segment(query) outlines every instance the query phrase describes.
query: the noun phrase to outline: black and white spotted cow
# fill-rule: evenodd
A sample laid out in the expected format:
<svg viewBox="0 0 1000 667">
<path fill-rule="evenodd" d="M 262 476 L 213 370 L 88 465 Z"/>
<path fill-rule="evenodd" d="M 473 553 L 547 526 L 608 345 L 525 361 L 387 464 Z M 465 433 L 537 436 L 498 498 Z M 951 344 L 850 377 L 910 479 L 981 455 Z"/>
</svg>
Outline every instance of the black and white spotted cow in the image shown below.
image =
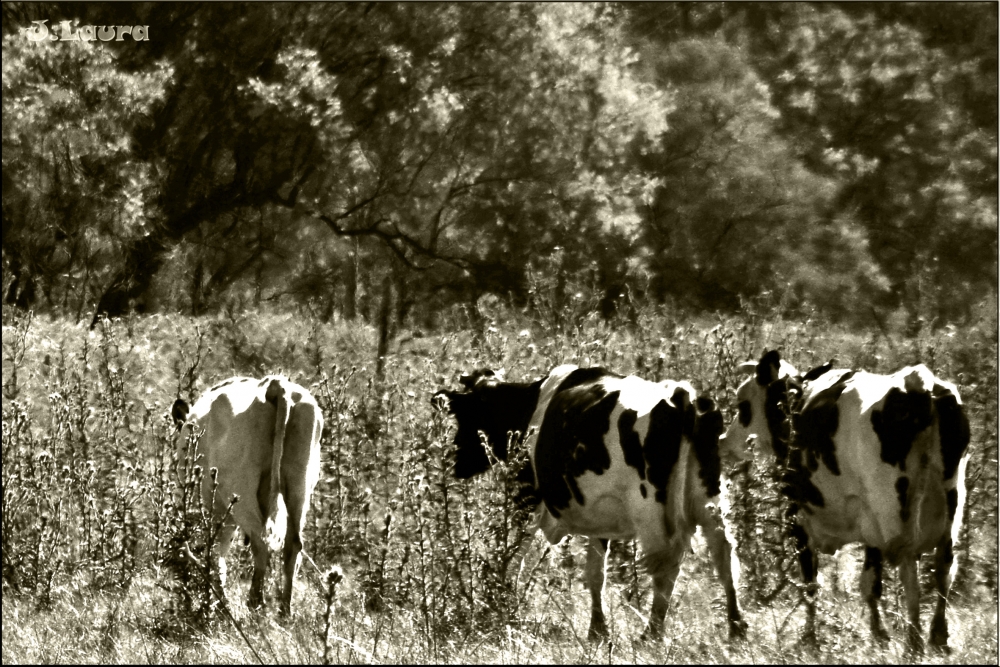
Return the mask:
<svg viewBox="0 0 1000 667">
<path fill-rule="evenodd" d="M 195 426 L 202 432 L 197 449 L 198 462 L 206 472 L 213 467 L 218 470 L 218 486 L 212 511 L 218 516 L 223 515 L 233 494 L 240 496 L 218 538 L 220 579 L 225 583 L 226 559 L 237 525 L 249 538 L 254 560 L 254 571 L 249 594 L 249 607 L 260 607 L 263 603 L 263 584 L 270 557 L 269 547 L 277 548 L 283 544 L 283 584 L 279 609 L 284 615 L 290 612 L 293 582 L 303 544 L 302 533 L 312 494 L 320 475 L 320 438 L 324 423 L 322 413 L 310 392 L 282 376 L 276 375 L 260 379 L 233 377 L 207 390 L 191 407 L 181 398 L 174 403 L 172 414 L 180 430 L 176 443 L 183 452 L 189 434 Z M 211 477 L 205 473 L 202 488 L 204 501 L 209 505 L 213 498 Z M 280 519 L 278 495 L 283 499 L 286 522 Z"/>
<path fill-rule="evenodd" d="M 953 550 L 961 525 L 965 496 L 965 478 L 970 430 L 956 386 L 935 377 L 924 365 L 909 366 L 889 376 L 822 366 L 801 375 L 774 351 L 768 351 L 757 361 L 742 365 L 754 374 L 737 389 L 738 413 L 721 441 L 725 448 L 740 448 L 752 434 L 786 466 L 782 491 L 791 500 L 792 532 L 800 551 L 800 566 L 808 589 L 806 640 L 815 641 L 816 552 L 831 553 L 850 543 L 862 543 L 866 550 L 860 589 L 871 611 L 871 633 L 881 641 L 889 637 L 881 625 L 878 602 L 881 595 L 883 562 L 899 566 L 907 602 L 910 646 L 920 649 L 918 560 L 921 554 L 934 550 L 938 599 L 931 630 L 931 644 L 945 648 L 949 636 L 944 610 L 956 567 Z"/>
<path fill-rule="evenodd" d="M 726 595 L 730 636 L 742 636 L 746 630 L 735 592 L 740 567 L 721 513 L 728 508 L 720 473 L 718 438 L 724 428 L 722 417 L 711 398 L 697 397 L 689 382 L 650 382 L 634 376 L 623 377 L 601 369 L 563 365 L 536 382 L 519 383 L 503 382 L 488 369 L 461 376 L 465 391 L 437 391 L 432 401 L 436 407 L 450 411 L 457 419 L 455 476 L 466 479 L 486 471 L 491 464 L 479 437 L 485 434 L 497 458 L 506 461 L 509 432 L 524 433 L 531 466 L 525 468 L 523 502 L 535 508 L 537 524 L 552 545 L 571 533 L 590 537 L 585 577 L 593 600 L 589 639 L 598 639 L 608 635 L 602 600 L 609 539 L 639 539 L 644 553 L 644 567 L 652 575 L 655 589 L 653 606 L 644 637 L 660 637 L 667 607 L 683 556 L 697 525 L 701 525 Z"/>
</svg>

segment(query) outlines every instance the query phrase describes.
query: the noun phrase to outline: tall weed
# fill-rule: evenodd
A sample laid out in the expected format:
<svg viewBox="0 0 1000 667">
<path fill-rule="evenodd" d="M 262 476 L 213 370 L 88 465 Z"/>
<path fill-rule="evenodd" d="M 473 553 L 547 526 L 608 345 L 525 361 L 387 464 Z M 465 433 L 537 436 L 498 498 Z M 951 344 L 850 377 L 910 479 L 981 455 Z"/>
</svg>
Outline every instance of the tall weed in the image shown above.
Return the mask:
<svg viewBox="0 0 1000 667">
<path fill-rule="evenodd" d="M 910 339 L 890 333 L 845 330 L 817 321 L 787 322 L 764 302 L 747 303 L 741 316 L 695 315 L 674 307 L 631 303 L 608 320 L 597 315 L 594 297 L 568 279 L 567 284 L 533 285 L 536 307 L 523 312 L 497 299 L 483 299 L 472 312 L 446 311 L 438 318 L 449 328 L 419 336 L 405 329 L 385 346 L 383 377 L 376 381 L 377 331 L 361 323 L 325 322 L 285 314 L 231 310 L 216 318 L 137 317 L 103 323 L 94 331 L 5 308 L 3 336 L 3 578 L 5 594 L 51 607 L 81 585 L 93 591 L 147 591 L 149 608 L 162 610 L 152 630 L 179 642 L 209 628 L 222 598 L 213 592 L 211 549 L 218 521 L 202 508 L 198 472 L 174 452 L 174 427 L 164 414 L 178 395 L 189 398 L 229 375 L 283 372 L 313 390 L 326 420 L 321 442 L 322 475 L 306 522 L 305 553 L 323 573 L 342 565 L 336 599 L 305 563 L 296 586 L 295 612 L 315 621 L 299 660 L 441 660 L 476 655 L 480 645 L 530 647 L 572 636 L 572 622 L 586 623 L 587 598 L 580 582 L 584 547 L 572 539 L 521 566 L 527 520 L 516 505 L 519 458 L 497 464 L 480 478 L 460 482 L 451 474 L 454 420 L 431 409 L 433 392 L 475 367 L 504 368 L 512 381 L 539 377 L 558 364 L 597 365 L 655 380 L 689 380 L 732 417 L 735 388 L 744 378 L 737 365 L 775 347 L 802 371 L 836 357 L 837 365 L 887 373 L 919 360 L 958 385 L 973 427 L 967 517 L 957 604 L 997 594 L 997 338 L 995 320 L 956 330 L 925 331 Z M 758 610 L 779 609 L 786 622 L 798 602 L 798 566 L 783 533 L 784 509 L 767 457 L 758 452 L 744 470 L 733 470 L 733 526 L 743 567 L 742 598 Z M 636 546 L 611 546 L 609 592 L 619 632 L 637 633 L 650 590 Z M 231 593 L 251 567 L 243 550 L 233 550 L 227 587 Z M 582 649 L 558 654 L 559 659 L 596 659 Z M 820 610 L 838 623 L 849 623 L 832 604 Z M 697 553 L 690 567 L 710 569 L 706 554 Z M 662 659 L 632 652 L 630 660 Z M 888 569 L 886 591 L 896 590 Z M 266 591 L 276 591 L 275 572 Z"/>
</svg>

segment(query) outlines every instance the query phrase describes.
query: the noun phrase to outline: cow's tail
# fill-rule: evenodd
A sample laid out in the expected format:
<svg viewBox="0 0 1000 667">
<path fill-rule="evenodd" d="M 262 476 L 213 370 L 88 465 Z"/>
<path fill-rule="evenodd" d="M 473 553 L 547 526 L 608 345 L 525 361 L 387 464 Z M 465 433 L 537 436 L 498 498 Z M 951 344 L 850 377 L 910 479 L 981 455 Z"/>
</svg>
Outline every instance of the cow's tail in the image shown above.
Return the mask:
<svg viewBox="0 0 1000 667">
<path fill-rule="evenodd" d="M 273 404 L 276 409 L 272 453 L 271 481 L 269 489 L 265 532 L 268 537 L 268 541 L 273 549 L 279 548 L 283 542 L 285 530 L 285 522 L 279 520 L 278 514 L 279 510 L 277 497 L 280 491 L 281 463 L 283 455 L 285 435 L 291 408 L 286 391 L 281 378 L 272 378 L 265 391 L 265 400 Z"/>
</svg>

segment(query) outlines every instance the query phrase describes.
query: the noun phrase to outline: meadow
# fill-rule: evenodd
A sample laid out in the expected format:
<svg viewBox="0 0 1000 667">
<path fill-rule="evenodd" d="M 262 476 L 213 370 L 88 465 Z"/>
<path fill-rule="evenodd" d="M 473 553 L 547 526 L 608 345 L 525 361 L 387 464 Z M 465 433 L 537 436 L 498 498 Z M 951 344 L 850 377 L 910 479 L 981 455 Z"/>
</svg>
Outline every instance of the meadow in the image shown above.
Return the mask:
<svg viewBox="0 0 1000 667">
<path fill-rule="evenodd" d="M 229 309 L 214 316 L 138 315 L 99 323 L 96 328 L 5 307 L 3 313 L 3 548 L 3 663 L 161 663 L 214 662 L 381 663 L 901 663 L 997 664 L 997 323 L 995 307 L 971 325 L 928 330 L 912 338 L 886 330 L 863 331 L 812 320 L 788 321 L 766 306 L 748 304 L 740 316 L 690 315 L 664 306 L 642 306 L 629 318 L 602 319 L 584 304 L 573 312 L 526 313 L 486 297 L 474 308 L 442 312 L 436 331 L 396 331 L 379 361 L 379 331 L 362 323 L 322 322 L 304 314 Z M 805 616 L 797 564 L 780 531 L 781 504 L 763 456 L 732 470 L 733 522 L 742 566 L 740 597 L 749 627 L 747 642 L 727 643 L 722 590 L 699 535 L 683 565 L 661 642 L 637 643 L 651 603 L 651 587 L 632 544 L 613 544 L 606 595 L 611 640 L 597 646 L 585 641 L 590 602 L 582 580 L 585 540 L 575 537 L 549 549 L 539 534 L 522 570 L 515 551 L 525 522 L 510 500 L 515 460 L 471 481 L 455 481 L 448 468 L 454 424 L 429 405 L 434 390 L 455 386 L 459 374 L 479 367 L 504 368 L 512 381 L 541 376 L 557 364 L 599 365 L 652 379 L 686 379 L 718 401 L 729 421 L 742 361 L 758 358 L 764 349 L 778 348 L 800 371 L 835 357 L 838 366 L 888 372 L 919 361 L 958 385 L 972 428 L 965 529 L 958 553 L 961 568 L 950 600 L 951 654 L 909 655 L 905 647 L 905 603 L 895 569 L 886 568 L 882 609 L 891 640 L 882 646 L 870 640 L 867 609 L 857 590 L 862 552 L 856 547 L 821 559 L 817 648 L 798 643 Z M 273 558 L 264 612 L 252 613 L 244 606 L 251 568 L 248 550 L 238 543 L 230 553 L 226 604 L 219 601 L 205 557 L 215 529 L 193 495 L 199 472 L 175 452 L 168 410 L 178 394 L 190 399 L 225 377 L 279 372 L 312 390 L 323 408 L 322 477 L 313 499 L 290 619 L 277 616 L 277 576 Z M 921 561 L 923 636 L 934 607 L 931 558 Z M 195 562 L 177 554 L 187 544 Z"/>
</svg>

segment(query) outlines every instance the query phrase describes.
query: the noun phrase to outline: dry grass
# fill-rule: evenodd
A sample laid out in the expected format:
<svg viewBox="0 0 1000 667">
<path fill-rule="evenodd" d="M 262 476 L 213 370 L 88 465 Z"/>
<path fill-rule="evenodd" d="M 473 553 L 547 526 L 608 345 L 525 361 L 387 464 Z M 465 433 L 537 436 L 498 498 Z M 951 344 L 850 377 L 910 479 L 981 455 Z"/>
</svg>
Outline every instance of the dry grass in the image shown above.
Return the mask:
<svg viewBox="0 0 1000 667">
<path fill-rule="evenodd" d="M 802 368 L 836 356 L 838 364 L 885 372 L 919 360 L 958 383 L 974 427 L 967 537 L 949 615 L 953 653 L 921 660 L 964 664 L 997 663 L 997 344 L 995 320 L 912 339 L 838 329 L 816 323 L 791 323 L 750 310 L 743 318 L 693 318 L 662 309 L 643 309 L 634 323 L 606 323 L 591 315 L 563 316 L 563 327 L 494 306 L 469 319 L 454 315 L 447 330 L 391 345 L 382 382 L 374 379 L 377 332 L 360 325 L 324 325 L 287 314 L 229 314 L 213 318 L 143 317 L 103 325 L 95 331 L 3 310 L 3 661 L 8 662 L 257 662 L 416 663 L 624 662 L 628 663 L 789 662 L 898 663 L 914 659 L 905 652 L 901 588 L 888 568 L 882 609 L 892 640 L 884 648 L 869 641 L 867 611 L 858 594 L 858 552 L 822 559 L 818 649 L 806 649 L 797 642 L 804 616 L 793 574 L 771 603 L 758 604 L 765 582 L 781 580 L 775 569 L 768 580 L 748 576 L 751 561 L 765 574 L 779 565 L 780 544 L 746 538 L 739 544 L 745 572 L 741 594 L 750 628 L 747 643 L 727 643 L 721 591 L 700 542 L 683 564 L 662 643 L 636 644 L 652 598 L 649 581 L 635 569 L 635 549 L 615 548 L 606 596 L 612 640 L 598 647 L 585 641 L 590 600 L 582 585 L 583 539 L 553 548 L 528 580 L 514 585 L 519 520 L 509 502 L 506 466 L 470 483 L 453 480 L 445 463 L 453 425 L 430 409 L 429 398 L 437 388 L 476 366 L 504 367 L 512 380 L 542 374 L 557 363 L 598 364 L 651 378 L 689 379 L 732 413 L 737 364 L 773 346 Z M 246 548 L 231 550 L 227 608 L 191 589 L 205 584 L 171 564 L 171 538 L 185 529 L 192 544 L 212 531 L 173 501 L 182 482 L 170 457 L 170 429 L 164 415 L 178 393 L 195 395 L 225 376 L 281 371 L 313 390 L 325 411 L 323 474 L 304 536 L 311 559 L 299 570 L 291 619 L 278 619 L 273 601 L 264 613 L 249 613 L 244 606 L 251 568 Z M 322 575 L 336 563 L 346 574 L 335 593 L 326 637 L 327 586 Z M 774 500 L 767 487 L 753 491 L 754 511 Z M 923 617 L 929 622 L 933 600 L 926 571 Z M 536 537 L 535 560 L 544 551 L 541 537 Z"/>
</svg>

